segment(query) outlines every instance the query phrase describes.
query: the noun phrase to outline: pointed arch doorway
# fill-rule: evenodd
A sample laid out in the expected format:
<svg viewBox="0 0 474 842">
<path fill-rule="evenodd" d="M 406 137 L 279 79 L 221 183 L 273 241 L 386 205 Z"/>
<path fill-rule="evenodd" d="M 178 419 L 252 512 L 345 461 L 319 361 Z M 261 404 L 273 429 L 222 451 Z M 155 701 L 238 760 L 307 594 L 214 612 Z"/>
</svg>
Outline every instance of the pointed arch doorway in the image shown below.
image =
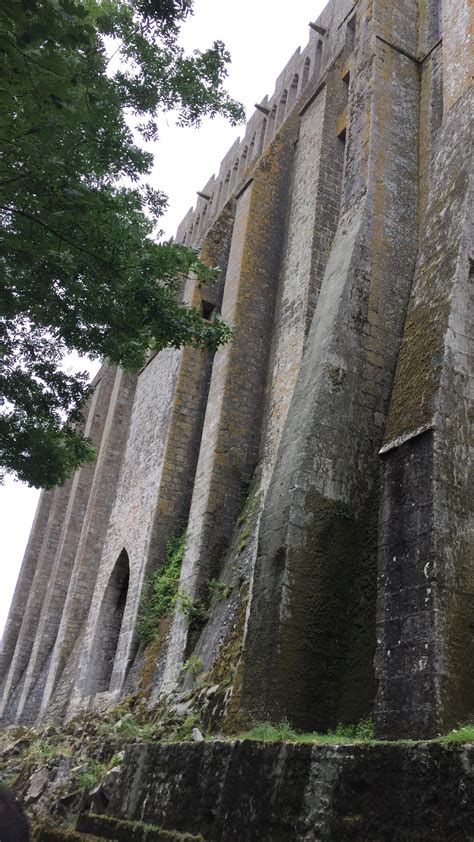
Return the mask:
<svg viewBox="0 0 474 842">
<path fill-rule="evenodd" d="M 92 695 L 109 691 L 113 672 L 128 593 L 130 574 L 130 566 L 128 554 L 124 548 L 118 557 L 108 581 L 101 604 L 94 637 L 94 644 L 91 648 L 86 695 Z"/>
</svg>

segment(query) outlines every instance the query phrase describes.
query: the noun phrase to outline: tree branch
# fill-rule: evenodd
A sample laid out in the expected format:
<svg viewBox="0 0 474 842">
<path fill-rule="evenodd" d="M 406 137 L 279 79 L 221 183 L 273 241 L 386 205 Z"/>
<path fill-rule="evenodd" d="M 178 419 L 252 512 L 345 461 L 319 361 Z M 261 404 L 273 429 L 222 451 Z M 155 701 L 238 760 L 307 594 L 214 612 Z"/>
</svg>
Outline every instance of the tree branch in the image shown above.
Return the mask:
<svg viewBox="0 0 474 842">
<path fill-rule="evenodd" d="M 11 213 L 17 214 L 38 225 L 57 238 L 61 238 L 61 235 L 41 220 L 34 216 L 18 208 L 7 205 L 1 205 L 0 210 L 8 211 Z M 82 246 L 63 236 L 62 238 L 64 242 L 68 243 L 71 247 L 85 254 L 106 266 L 108 266 L 107 261 Z"/>
</svg>

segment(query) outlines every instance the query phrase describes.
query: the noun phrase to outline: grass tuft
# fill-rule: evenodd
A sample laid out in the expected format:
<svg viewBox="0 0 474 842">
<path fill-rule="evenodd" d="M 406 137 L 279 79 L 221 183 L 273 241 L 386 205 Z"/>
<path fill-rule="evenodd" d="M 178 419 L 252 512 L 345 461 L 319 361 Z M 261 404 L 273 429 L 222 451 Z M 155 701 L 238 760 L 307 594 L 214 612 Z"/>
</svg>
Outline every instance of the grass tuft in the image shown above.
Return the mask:
<svg viewBox="0 0 474 842">
<path fill-rule="evenodd" d="M 301 732 L 293 728 L 287 720 L 274 724 L 267 722 L 258 722 L 248 731 L 234 738 L 242 740 L 252 740 L 264 742 L 278 742 L 283 741 L 301 743 L 328 744 L 350 744 L 354 743 L 369 744 L 412 744 L 420 741 L 407 739 L 395 740 L 375 740 L 372 719 L 367 719 L 356 725 L 338 725 L 335 730 L 323 734 L 316 732 Z M 463 743 L 474 742 L 474 724 L 468 724 L 431 740 L 423 740 L 420 742 L 454 743 Z"/>
<path fill-rule="evenodd" d="M 467 742 L 474 742 L 474 724 L 466 724 L 458 729 L 454 729 L 447 734 L 439 737 L 437 741 L 442 743 L 453 742 L 458 742 L 462 743 Z"/>
<path fill-rule="evenodd" d="M 369 742 L 373 740 L 373 725 L 371 720 L 366 720 L 356 725 L 338 725 L 335 731 L 324 734 L 316 732 L 301 732 L 293 728 L 286 719 L 277 724 L 265 722 L 256 723 L 249 731 L 239 736 L 239 739 L 272 742 L 285 741 L 303 743 L 337 744 L 359 742 Z"/>
</svg>

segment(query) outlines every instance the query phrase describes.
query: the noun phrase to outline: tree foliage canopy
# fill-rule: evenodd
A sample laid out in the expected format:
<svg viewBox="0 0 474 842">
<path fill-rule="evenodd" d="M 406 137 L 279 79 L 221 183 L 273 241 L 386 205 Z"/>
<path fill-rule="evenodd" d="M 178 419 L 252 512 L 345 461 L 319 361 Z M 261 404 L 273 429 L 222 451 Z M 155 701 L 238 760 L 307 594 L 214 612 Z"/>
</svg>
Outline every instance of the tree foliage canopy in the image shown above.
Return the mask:
<svg viewBox="0 0 474 842">
<path fill-rule="evenodd" d="M 157 242 L 154 232 L 167 198 L 143 179 L 151 170 L 152 156 L 137 145 L 127 121 L 134 120 L 145 141 L 157 139 L 157 113 L 176 110 L 180 125 L 197 125 L 203 116 L 226 115 L 233 124 L 243 119 L 242 107 L 229 97 L 223 86 L 229 55 L 218 41 L 208 51 L 185 55 L 178 42 L 179 27 L 192 11 L 192 0 L 11 0 L 0 7 L 0 176 L 1 368 L 0 463 L 22 480 L 45 488 L 64 481 L 80 463 L 93 457 L 93 450 L 75 423 L 88 392 L 86 374 L 70 375 L 60 369 L 64 353 L 73 350 L 136 370 L 144 364 L 148 351 L 186 344 L 213 349 L 229 338 L 229 328 L 218 318 L 211 326 L 179 300 L 183 277 L 192 271 L 205 283 L 216 273 L 202 263 L 195 251 L 178 244 Z"/>
</svg>

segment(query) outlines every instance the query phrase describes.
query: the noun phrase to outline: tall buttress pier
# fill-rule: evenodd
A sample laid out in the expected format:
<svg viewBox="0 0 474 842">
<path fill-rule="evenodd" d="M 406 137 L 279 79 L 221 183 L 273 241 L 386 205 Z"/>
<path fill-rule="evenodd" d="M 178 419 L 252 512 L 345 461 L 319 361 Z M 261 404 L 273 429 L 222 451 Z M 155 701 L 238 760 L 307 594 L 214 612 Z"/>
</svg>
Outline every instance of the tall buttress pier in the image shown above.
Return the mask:
<svg viewBox="0 0 474 842">
<path fill-rule="evenodd" d="M 104 366 L 86 412 L 86 431 L 97 447 L 97 461 L 82 468 L 66 485 L 42 494 L 3 641 L 2 723 L 60 719 L 87 708 L 112 704 L 137 689 L 153 702 L 190 684 L 189 658 L 202 665 L 201 683 L 212 688 L 212 716 L 230 730 L 249 719 L 278 721 L 287 716 L 298 728 L 321 730 L 373 716 L 378 737 L 430 737 L 466 721 L 474 715 L 474 563 L 472 523 L 472 434 L 469 419 L 472 408 L 472 230 L 472 2 L 466 0 L 332 0 L 311 27 L 308 45 L 295 53 L 280 75 L 273 95 L 260 101 L 248 125 L 179 227 L 178 240 L 200 246 L 203 256 L 222 267 L 220 284 L 203 291 L 189 278 L 183 296 L 211 320 L 218 311 L 234 328 L 233 340 L 212 357 L 200 351 L 167 349 L 152 357 L 136 377 Z M 148 650 L 141 651 L 136 628 L 141 595 L 149 576 L 164 563 L 166 542 L 185 529 L 187 537 L 179 587 L 190 605 L 201 607 L 192 620 L 178 606 Z"/>
</svg>

